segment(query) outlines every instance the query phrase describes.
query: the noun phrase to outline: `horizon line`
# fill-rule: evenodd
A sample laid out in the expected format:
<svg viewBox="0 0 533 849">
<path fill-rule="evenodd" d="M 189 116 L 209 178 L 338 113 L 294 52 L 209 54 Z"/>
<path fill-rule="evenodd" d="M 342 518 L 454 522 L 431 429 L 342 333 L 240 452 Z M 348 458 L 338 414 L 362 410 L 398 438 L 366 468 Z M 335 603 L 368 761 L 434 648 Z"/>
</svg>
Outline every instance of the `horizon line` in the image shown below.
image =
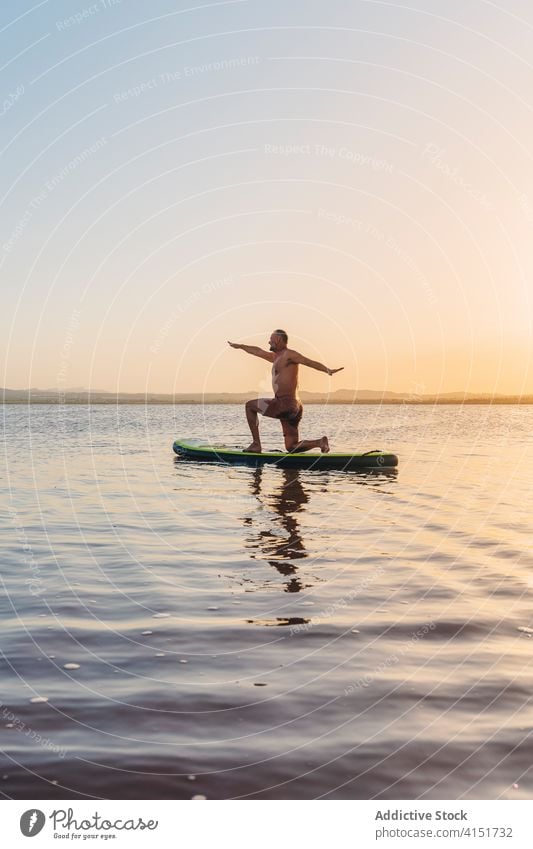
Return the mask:
<svg viewBox="0 0 533 849">
<path fill-rule="evenodd" d="M 63 400 L 79 398 L 105 397 L 110 399 L 131 398 L 143 399 L 154 398 L 171 400 L 193 398 L 197 400 L 203 398 L 236 398 L 240 399 L 244 396 L 250 397 L 256 394 L 253 390 L 233 391 L 212 390 L 207 392 L 191 391 L 166 392 L 156 391 L 129 391 L 79 388 L 63 389 L 54 388 L 42 389 L 35 387 L 24 389 L 12 389 L 4 387 L 1 391 L 2 401 L 19 399 L 24 401 L 29 395 L 29 400 L 37 400 L 36 396 Z M 485 401 L 533 399 L 533 392 L 511 393 L 459 390 L 452 390 L 444 392 L 423 392 L 388 390 L 356 389 L 341 388 L 330 392 L 320 392 L 309 390 L 302 390 L 300 394 L 305 397 L 325 400 L 344 395 L 353 396 L 353 400 L 367 396 L 374 396 L 365 400 L 381 400 L 394 399 L 413 404 L 442 399 L 474 400 L 479 399 Z"/>
</svg>

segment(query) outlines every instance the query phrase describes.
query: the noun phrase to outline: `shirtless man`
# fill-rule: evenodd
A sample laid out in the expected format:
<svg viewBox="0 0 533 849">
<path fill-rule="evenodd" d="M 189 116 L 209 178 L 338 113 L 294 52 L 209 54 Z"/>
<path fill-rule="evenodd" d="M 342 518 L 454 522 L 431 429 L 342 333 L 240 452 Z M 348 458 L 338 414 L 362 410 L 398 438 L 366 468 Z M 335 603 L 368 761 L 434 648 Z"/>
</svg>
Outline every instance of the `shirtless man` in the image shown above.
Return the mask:
<svg viewBox="0 0 533 849">
<path fill-rule="evenodd" d="M 286 450 L 291 453 L 302 452 L 319 447 L 324 454 L 330 451 L 327 435 L 318 439 L 300 441 L 298 428 L 303 412 L 303 407 L 297 395 L 298 383 L 298 366 L 304 365 L 326 373 L 331 376 L 343 368 L 331 369 L 320 363 L 309 359 L 298 352 L 287 347 L 288 337 L 285 331 L 278 329 L 270 336 L 269 344 L 270 352 L 255 346 L 229 342 L 230 346 L 272 362 L 272 381 L 275 399 L 259 399 L 251 400 L 246 403 L 246 414 L 253 441 L 246 451 L 258 453 L 262 451 L 258 422 L 258 414 L 279 419 L 282 425 Z"/>
</svg>

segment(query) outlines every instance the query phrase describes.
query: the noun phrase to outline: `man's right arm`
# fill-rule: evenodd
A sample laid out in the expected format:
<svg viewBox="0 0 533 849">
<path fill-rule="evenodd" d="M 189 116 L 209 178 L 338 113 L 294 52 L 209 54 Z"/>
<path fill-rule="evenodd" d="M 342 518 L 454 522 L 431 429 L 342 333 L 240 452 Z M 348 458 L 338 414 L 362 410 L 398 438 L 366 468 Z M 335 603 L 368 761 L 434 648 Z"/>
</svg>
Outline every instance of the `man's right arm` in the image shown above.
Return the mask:
<svg viewBox="0 0 533 849">
<path fill-rule="evenodd" d="M 267 360 L 273 363 L 274 357 L 274 352 L 269 352 L 256 346 L 251 346 L 238 343 L 233 343 L 228 340 L 228 344 L 233 348 L 243 350 L 247 353 Z"/>
</svg>

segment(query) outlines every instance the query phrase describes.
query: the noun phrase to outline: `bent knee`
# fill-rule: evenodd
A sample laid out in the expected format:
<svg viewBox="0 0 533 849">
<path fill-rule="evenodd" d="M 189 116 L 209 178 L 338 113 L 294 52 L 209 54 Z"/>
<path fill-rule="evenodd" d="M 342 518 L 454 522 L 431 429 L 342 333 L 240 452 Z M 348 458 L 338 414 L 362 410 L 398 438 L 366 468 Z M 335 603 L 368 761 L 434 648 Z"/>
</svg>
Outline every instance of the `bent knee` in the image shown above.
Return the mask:
<svg viewBox="0 0 533 849">
<path fill-rule="evenodd" d="M 287 452 L 292 452 L 298 445 L 300 440 L 296 439 L 286 438 L 284 441 Z"/>
<path fill-rule="evenodd" d="M 258 399 L 253 399 L 246 402 L 246 410 L 258 413 L 262 415 L 268 415 L 269 399 L 256 398 Z"/>
</svg>

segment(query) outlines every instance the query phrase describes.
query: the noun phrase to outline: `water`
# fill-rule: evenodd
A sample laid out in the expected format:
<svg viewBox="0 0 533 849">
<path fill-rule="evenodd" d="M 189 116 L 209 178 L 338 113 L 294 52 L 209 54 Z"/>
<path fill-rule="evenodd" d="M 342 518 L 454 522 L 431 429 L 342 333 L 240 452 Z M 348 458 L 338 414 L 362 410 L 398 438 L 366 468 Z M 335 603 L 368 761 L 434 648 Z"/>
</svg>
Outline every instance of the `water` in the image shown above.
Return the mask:
<svg viewBox="0 0 533 849">
<path fill-rule="evenodd" d="M 530 524 L 533 412 L 530 407 L 307 407 L 301 429 L 309 438 L 328 432 L 334 449 L 391 449 L 401 457 L 398 473 L 330 473 L 193 464 L 175 459 L 170 448 L 175 437 L 192 436 L 229 444 L 247 444 L 246 426 L 239 406 L 50 407 L 3 406 L 2 474 L 7 505 L 1 516 L 2 554 L 0 736 L 0 791 L 12 798 L 261 798 L 531 798 L 532 658 L 533 630 L 533 586 Z M 281 447 L 279 423 L 263 420 L 264 448 Z"/>
</svg>

